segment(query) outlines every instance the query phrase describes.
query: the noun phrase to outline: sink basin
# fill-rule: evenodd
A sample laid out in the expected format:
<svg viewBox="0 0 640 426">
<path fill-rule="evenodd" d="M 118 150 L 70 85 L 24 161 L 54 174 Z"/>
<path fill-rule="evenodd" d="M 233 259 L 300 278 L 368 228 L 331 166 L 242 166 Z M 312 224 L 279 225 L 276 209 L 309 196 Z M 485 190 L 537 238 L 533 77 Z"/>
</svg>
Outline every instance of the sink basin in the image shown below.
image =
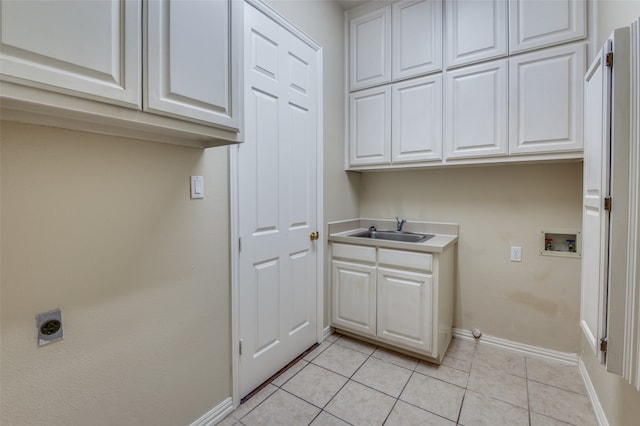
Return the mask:
<svg viewBox="0 0 640 426">
<path fill-rule="evenodd" d="M 365 238 L 386 240 L 417 243 L 425 241 L 435 236 L 432 234 L 423 234 L 407 232 L 389 231 L 361 231 L 348 235 L 351 237 Z"/>
</svg>

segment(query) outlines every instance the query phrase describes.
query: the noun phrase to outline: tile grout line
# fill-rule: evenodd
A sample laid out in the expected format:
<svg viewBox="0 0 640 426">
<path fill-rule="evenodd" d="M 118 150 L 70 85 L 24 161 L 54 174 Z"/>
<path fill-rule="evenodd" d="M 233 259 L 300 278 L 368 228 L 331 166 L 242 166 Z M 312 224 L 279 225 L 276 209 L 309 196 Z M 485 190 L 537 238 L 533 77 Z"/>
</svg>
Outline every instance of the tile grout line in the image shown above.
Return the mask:
<svg viewBox="0 0 640 426">
<path fill-rule="evenodd" d="M 314 422 L 324 411 L 330 416 L 346 423 L 351 424 L 343 419 L 325 410 L 326 407 L 330 404 L 349 382 L 353 382 L 368 389 L 378 392 L 391 398 L 394 400 L 391 408 L 384 419 L 383 424 L 388 422 L 391 414 L 398 404 L 409 383 L 416 373 L 423 376 L 464 389 L 463 396 L 455 423 L 460 425 L 462 411 L 469 392 L 473 392 L 469 390 L 471 371 L 475 367 L 482 366 L 482 363 L 478 364 L 477 353 L 478 344 L 474 344 L 473 350 L 469 352 L 470 358 L 469 371 L 464 370 L 442 364 L 441 365 L 454 370 L 466 373 L 467 377 L 466 385 L 462 386 L 452 383 L 445 379 L 431 376 L 418 370 L 423 361 L 418 358 L 412 367 L 407 368 L 406 363 L 403 365 L 399 365 L 387 359 L 381 359 L 374 355 L 382 347 L 371 345 L 372 351 L 363 352 L 353 347 L 338 343 L 340 347 L 351 350 L 365 356 L 364 360 L 360 364 L 353 372 L 350 376 L 345 376 L 315 363 L 314 361 L 341 339 L 339 338 L 331 342 L 327 340 L 328 345 L 310 361 L 301 359 L 307 363 L 299 370 L 285 381 L 279 386 L 271 383 L 274 386 L 275 390 L 243 416 L 240 418 L 234 418 L 239 425 L 245 425 L 242 420 L 268 400 L 280 389 L 302 401 L 320 410 L 313 418 L 310 423 Z M 325 404 L 321 407 L 310 402 L 284 389 L 285 385 L 304 370 L 309 364 L 313 364 L 314 366 L 342 377 L 347 378 L 345 382 Z M 362 370 L 365 364 L 371 360 L 372 357 L 376 360 L 411 372 L 408 379 L 399 392 L 397 397 L 384 392 L 362 383 L 354 379 L 355 375 Z M 528 424 L 531 426 L 533 421 L 532 419 L 531 398 L 529 385 L 532 384 L 547 386 L 570 393 L 575 395 L 584 396 L 584 394 L 576 391 L 530 379 L 529 372 L 529 357 L 524 356 L 524 377 L 526 385 Z M 452 420 L 438 414 L 402 400 L 405 403 L 421 410 L 450 421 Z M 522 408 L 507 401 L 487 395 L 484 396 L 517 408 Z M 561 421 L 545 414 L 537 413 L 536 414 L 555 421 Z M 461 361 L 466 361 L 466 359 L 460 356 L 450 356 Z M 504 372 L 508 375 L 521 378 L 521 375 Z M 484 395 L 481 391 L 480 394 Z"/>
<path fill-rule="evenodd" d="M 325 410 L 325 409 L 335 398 L 344 388 L 352 379 L 352 378 L 357 372 L 362 367 L 375 351 L 378 347 L 376 346 L 374 350 L 367 357 L 357 369 L 348 377 L 326 368 L 324 369 L 347 378 L 347 380 L 329 400 L 321 409 L 321 411 L 318 415 Z M 348 347 L 337 343 L 342 336 L 332 343 L 337 344 L 345 348 L 353 350 L 364 355 L 364 353 Z M 327 411 L 327 415 L 328 414 L 333 416 L 346 423 L 351 425 L 351 423 Z M 319 367 L 324 368 L 321 365 L 313 364 Z M 359 382 L 354 382 L 359 384 Z"/>
</svg>

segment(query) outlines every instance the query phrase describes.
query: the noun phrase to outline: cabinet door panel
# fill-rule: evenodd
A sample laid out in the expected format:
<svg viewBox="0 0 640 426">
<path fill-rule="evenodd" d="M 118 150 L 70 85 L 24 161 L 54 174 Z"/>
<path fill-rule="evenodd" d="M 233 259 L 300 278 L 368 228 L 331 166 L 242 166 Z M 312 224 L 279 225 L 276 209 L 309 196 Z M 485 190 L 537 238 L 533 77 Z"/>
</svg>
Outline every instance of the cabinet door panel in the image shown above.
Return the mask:
<svg viewBox="0 0 640 426">
<path fill-rule="evenodd" d="M 393 80 L 401 79 L 415 76 L 442 69 L 442 5 L 441 0 L 406 0 L 394 3 L 392 12 L 393 20 L 392 55 L 392 76 Z"/>
<path fill-rule="evenodd" d="M 376 267 L 362 264 L 332 260 L 332 323 L 337 327 L 343 328 L 372 336 L 376 335 Z"/>
<path fill-rule="evenodd" d="M 350 90 L 356 90 L 382 83 L 390 82 L 391 78 L 391 6 L 387 6 L 380 9 L 352 18 L 349 22 L 349 60 Z"/>
<path fill-rule="evenodd" d="M 394 84 L 392 88 L 392 162 L 398 163 L 419 161 L 440 160 L 442 156 L 442 76 L 440 75 L 430 76 Z"/>
<path fill-rule="evenodd" d="M 197 1 L 157 0 L 145 3 L 148 7 L 147 34 L 148 51 L 146 72 L 144 109 L 161 114 L 238 129 L 239 99 L 239 70 L 237 56 L 242 52 L 235 34 L 239 34 L 241 20 L 240 3 L 232 0 Z"/>
<path fill-rule="evenodd" d="M 391 155 L 391 89 L 389 85 L 384 87 L 368 89 L 351 94 L 349 100 L 349 161 L 351 166 L 389 163 Z"/>
<path fill-rule="evenodd" d="M 509 98 L 510 154 L 581 150 L 583 146 L 583 76 L 585 72 L 585 44 L 577 44 L 531 53 L 510 58 L 510 94 Z"/>
<path fill-rule="evenodd" d="M 450 67 L 477 62 L 483 60 L 506 56 L 507 52 L 507 0 L 446 0 L 446 65 Z"/>
<path fill-rule="evenodd" d="M 127 1 L 111 0 L 99 1 L 1 1 L 0 6 L 1 31 L 0 40 L 0 75 L 3 80 L 76 96 L 139 108 L 141 103 L 140 83 L 141 79 L 141 2 L 137 0 Z"/>
<path fill-rule="evenodd" d="M 445 122 L 445 158 L 467 158 L 506 155 L 507 151 L 508 114 L 507 103 L 508 94 L 507 87 L 507 60 L 502 60 L 491 63 L 467 67 L 446 73 Z"/>
<path fill-rule="evenodd" d="M 431 275 L 421 274 L 383 268 L 378 268 L 378 302 L 377 311 L 378 337 L 384 340 L 429 353 L 433 350 L 434 323 L 433 314 L 433 280 Z"/>
<path fill-rule="evenodd" d="M 510 11 L 509 26 L 510 38 L 509 42 L 510 52 L 514 53 L 568 41 L 581 39 L 586 37 L 586 0 L 510 0 L 509 11 Z"/>
</svg>

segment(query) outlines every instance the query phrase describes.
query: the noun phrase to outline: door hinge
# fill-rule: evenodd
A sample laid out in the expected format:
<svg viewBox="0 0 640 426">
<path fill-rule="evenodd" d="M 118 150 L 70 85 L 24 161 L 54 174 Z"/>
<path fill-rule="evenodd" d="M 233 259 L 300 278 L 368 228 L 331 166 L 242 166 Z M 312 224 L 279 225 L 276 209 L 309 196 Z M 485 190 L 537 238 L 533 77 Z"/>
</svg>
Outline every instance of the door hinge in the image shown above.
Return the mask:
<svg viewBox="0 0 640 426">
<path fill-rule="evenodd" d="M 242 355 L 242 351 L 243 341 L 241 338 L 239 341 L 239 355 Z"/>
<path fill-rule="evenodd" d="M 604 198 L 604 209 L 607 211 L 611 212 L 612 208 L 612 198 L 609 196 L 608 196 Z"/>
<path fill-rule="evenodd" d="M 608 338 L 604 337 L 600 339 L 600 351 L 605 352 L 607 351 L 607 339 Z"/>
<path fill-rule="evenodd" d="M 242 241 L 240 237 L 238 240 L 238 248 L 240 253 L 242 248 L 241 245 L 241 241 Z"/>
<path fill-rule="evenodd" d="M 608 52 L 606 55 L 606 66 L 612 68 L 613 66 L 613 52 Z"/>
</svg>

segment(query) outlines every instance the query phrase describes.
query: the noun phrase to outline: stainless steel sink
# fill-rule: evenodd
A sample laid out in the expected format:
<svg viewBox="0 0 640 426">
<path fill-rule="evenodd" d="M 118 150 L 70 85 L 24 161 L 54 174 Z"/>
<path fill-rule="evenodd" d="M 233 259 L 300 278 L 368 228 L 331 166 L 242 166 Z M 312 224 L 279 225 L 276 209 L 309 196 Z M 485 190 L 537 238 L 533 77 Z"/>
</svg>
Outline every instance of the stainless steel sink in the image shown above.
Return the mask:
<svg viewBox="0 0 640 426">
<path fill-rule="evenodd" d="M 372 231 L 368 230 L 366 231 L 361 231 L 348 235 L 351 237 L 378 239 L 396 241 L 417 243 L 426 241 L 435 236 L 432 234 L 423 234 L 400 231 Z"/>
</svg>

